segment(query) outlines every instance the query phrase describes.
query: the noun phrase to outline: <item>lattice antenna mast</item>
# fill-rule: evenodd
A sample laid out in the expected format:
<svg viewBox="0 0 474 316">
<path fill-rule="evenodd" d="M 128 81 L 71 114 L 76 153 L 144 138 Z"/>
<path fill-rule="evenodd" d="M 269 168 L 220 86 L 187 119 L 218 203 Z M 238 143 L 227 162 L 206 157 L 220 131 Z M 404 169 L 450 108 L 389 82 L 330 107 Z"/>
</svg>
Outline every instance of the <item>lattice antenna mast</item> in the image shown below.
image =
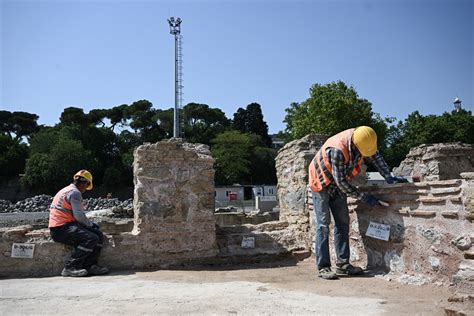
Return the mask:
<svg viewBox="0 0 474 316">
<path fill-rule="evenodd" d="M 175 99 L 174 116 L 174 120 L 173 137 L 180 137 L 182 133 L 181 129 L 182 125 L 180 118 L 180 113 L 182 106 L 183 99 L 183 95 L 182 91 L 183 87 L 182 79 L 183 75 L 182 68 L 182 46 L 181 25 L 182 21 L 179 17 L 176 19 L 172 17 L 168 19 L 170 30 L 170 34 L 174 35 L 175 39 Z"/>
</svg>

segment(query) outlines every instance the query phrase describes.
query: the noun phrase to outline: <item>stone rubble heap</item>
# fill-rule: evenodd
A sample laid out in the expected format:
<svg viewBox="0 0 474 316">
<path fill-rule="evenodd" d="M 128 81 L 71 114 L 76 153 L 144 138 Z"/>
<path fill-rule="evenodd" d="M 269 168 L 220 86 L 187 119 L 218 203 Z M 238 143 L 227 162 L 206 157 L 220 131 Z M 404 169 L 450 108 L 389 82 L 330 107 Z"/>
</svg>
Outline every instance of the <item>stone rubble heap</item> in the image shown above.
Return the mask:
<svg viewBox="0 0 474 316">
<path fill-rule="evenodd" d="M 15 203 L 5 200 L 0 200 L 0 213 L 9 213 L 32 212 L 48 212 L 53 198 L 48 195 L 38 195 Z M 121 201 L 116 198 L 107 199 L 103 198 L 92 198 L 84 200 L 84 205 L 87 210 L 114 209 L 114 214 L 126 217 L 133 217 L 133 199 L 128 199 L 124 201 Z"/>
</svg>

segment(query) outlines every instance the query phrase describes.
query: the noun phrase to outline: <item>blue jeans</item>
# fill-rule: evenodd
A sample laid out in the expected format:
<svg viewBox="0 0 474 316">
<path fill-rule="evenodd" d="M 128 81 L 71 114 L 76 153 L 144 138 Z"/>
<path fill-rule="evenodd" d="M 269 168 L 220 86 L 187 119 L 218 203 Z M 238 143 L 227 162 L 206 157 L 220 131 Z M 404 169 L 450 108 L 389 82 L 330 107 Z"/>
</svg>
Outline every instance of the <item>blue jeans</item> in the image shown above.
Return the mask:
<svg viewBox="0 0 474 316">
<path fill-rule="evenodd" d="M 319 192 L 312 192 L 312 196 L 316 220 L 316 253 L 318 270 L 326 267 L 330 267 L 331 263 L 329 249 L 329 227 L 331 219 L 330 210 L 335 220 L 334 233 L 334 243 L 337 259 L 336 265 L 340 266 L 349 262 L 350 257 L 349 244 L 349 213 L 347 203 L 347 198 L 345 194 L 340 193 L 333 197 L 329 195 L 326 188 Z"/>
</svg>

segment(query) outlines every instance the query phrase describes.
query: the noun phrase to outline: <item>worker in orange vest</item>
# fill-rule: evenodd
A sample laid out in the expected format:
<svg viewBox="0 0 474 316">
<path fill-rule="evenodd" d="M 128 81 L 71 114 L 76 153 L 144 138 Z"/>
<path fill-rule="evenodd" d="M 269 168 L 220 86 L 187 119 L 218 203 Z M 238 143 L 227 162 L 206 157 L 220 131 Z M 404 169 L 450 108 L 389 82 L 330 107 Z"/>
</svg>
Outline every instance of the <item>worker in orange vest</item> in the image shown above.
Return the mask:
<svg viewBox="0 0 474 316">
<path fill-rule="evenodd" d="M 81 277 L 88 275 L 98 275 L 108 273 L 108 269 L 97 264 L 102 247 L 103 237 L 103 233 L 99 230 L 99 225 L 89 220 L 86 216 L 84 211 L 82 195 L 86 190 L 92 190 L 93 186 L 93 181 L 92 174 L 86 170 L 79 170 L 73 177 L 73 183 L 59 191 L 54 197 L 50 208 L 49 221 L 49 225 L 51 236 L 54 241 L 74 247 L 71 254 L 70 258 L 66 259 L 64 268 L 61 273 L 62 276 Z"/>
<path fill-rule="evenodd" d="M 313 204 L 317 223 L 316 232 L 316 253 L 319 276 L 324 279 L 338 279 L 338 274 L 347 275 L 355 275 L 362 274 L 363 270 L 359 267 L 353 266 L 349 263 L 350 256 L 349 241 L 349 215 L 347 203 L 347 195 L 358 199 L 373 207 L 380 204 L 374 196 L 360 192 L 350 181 L 354 177 L 361 171 L 361 166 L 364 161 L 371 163 L 385 179 L 389 183 L 397 183 L 408 182 L 405 178 L 392 176 L 387 164 L 377 149 L 377 134 L 371 127 L 362 126 L 343 131 L 329 138 L 319 150 L 309 165 L 309 185 L 312 191 Z M 329 228 L 331 217 L 331 212 L 335 220 L 334 235 L 337 259 L 336 266 L 336 273 L 331 270 L 331 266 L 329 250 Z"/>
</svg>

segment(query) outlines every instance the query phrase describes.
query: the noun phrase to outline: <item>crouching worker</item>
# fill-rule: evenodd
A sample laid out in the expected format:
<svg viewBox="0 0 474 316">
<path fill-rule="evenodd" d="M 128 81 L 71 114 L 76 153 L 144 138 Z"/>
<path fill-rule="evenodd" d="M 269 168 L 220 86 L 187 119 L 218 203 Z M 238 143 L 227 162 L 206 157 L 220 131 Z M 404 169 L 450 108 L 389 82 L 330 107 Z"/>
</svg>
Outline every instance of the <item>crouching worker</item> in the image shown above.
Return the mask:
<svg viewBox="0 0 474 316">
<path fill-rule="evenodd" d="M 374 130 L 366 125 L 355 128 L 346 130 L 331 137 L 326 141 L 317 153 L 309 166 L 309 185 L 311 189 L 316 220 L 316 253 L 319 276 L 324 279 L 338 279 L 338 274 L 347 275 L 355 275 L 362 274 L 363 270 L 359 267 L 352 266 L 349 262 L 350 257 L 349 240 L 349 215 L 347 203 L 347 195 L 356 198 L 373 207 L 380 204 L 376 197 L 361 192 L 349 181 L 361 171 L 361 166 L 364 160 L 372 164 L 385 179 L 389 183 L 407 182 L 405 178 L 391 176 L 389 168 L 382 156 L 377 152 L 377 136 Z M 334 241 L 337 258 L 336 267 L 336 273 L 331 270 L 329 246 L 329 227 L 331 219 L 331 212 L 335 221 L 334 230 Z"/>
<path fill-rule="evenodd" d="M 99 229 L 99 225 L 91 221 L 86 217 L 83 206 L 82 193 L 93 188 L 92 177 L 91 173 L 86 170 L 81 170 L 73 176 L 73 183 L 59 191 L 54 198 L 50 208 L 49 221 L 49 225 L 51 236 L 54 241 L 74 247 L 70 257 L 65 262 L 65 266 L 61 274 L 62 276 L 81 277 L 88 275 L 98 275 L 108 273 L 108 268 L 97 265 L 99 255 L 101 251 L 103 239 L 103 234 Z"/>
</svg>

